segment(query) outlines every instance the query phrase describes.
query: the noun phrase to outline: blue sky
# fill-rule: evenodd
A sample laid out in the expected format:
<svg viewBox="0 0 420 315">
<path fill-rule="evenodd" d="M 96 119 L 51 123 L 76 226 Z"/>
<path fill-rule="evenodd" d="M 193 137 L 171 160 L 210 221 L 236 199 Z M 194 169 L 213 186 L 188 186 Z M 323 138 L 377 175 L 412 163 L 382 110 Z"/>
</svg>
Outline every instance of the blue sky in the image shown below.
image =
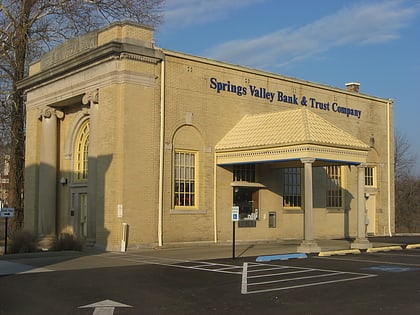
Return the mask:
<svg viewBox="0 0 420 315">
<path fill-rule="evenodd" d="M 416 158 L 416 174 L 420 174 L 420 0 L 392 0 L 388 1 L 362 0 L 292 0 L 167 0 L 164 24 L 158 27 L 155 32 L 156 45 L 163 48 L 264 70 L 292 77 L 328 85 L 343 88 L 347 82 L 360 82 L 360 93 L 393 99 L 395 103 L 395 126 L 397 131 L 406 137 Z"/>
</svg>

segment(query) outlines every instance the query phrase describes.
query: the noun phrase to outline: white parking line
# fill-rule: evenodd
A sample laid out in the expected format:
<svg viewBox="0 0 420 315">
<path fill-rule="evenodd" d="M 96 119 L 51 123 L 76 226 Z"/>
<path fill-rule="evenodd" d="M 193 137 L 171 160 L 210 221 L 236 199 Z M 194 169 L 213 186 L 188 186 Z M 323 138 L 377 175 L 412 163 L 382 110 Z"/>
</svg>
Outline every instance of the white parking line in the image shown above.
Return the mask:
<svg viewBox="0 0 420 315">
<path fill-rule="evenodd" d="M 304 270 L 290 271 L 286 272 L 282 272 L 281 275 L 288 275 L 300 273 L 304 273 L 314 271 L 314 269 L 302 269 Z M 270 273 L 272 274 L 267 274 L 251 276 L 248 276 L 248 279 L 256 278 L 269 277 L 276 276 L 280 274 L 278 273 Z"/>
<path fill-rule="evenodd" d="M 260 265 L 254 264 L 244 263 L 243 265 L 241 289 L 241 294 L 251 294 L 283 290 L 336 283 L 340 282 L 357 280 L 377 276 L 372 274 L 368 274 L 319 269 L 292 267 L 270 268 L 266 268 L 267 265 Z M 261 270 L 267 270 L 271 273 L 261 274 L 257 274 L 250 275 L 250 267 L 261 267 Z M 302 276 L 295 276 L 300 274 L 302 275 L 306 273 L 308 275 Z M 257 270 L 253 269 L 251 272 L 255 273 Z M 313 280 L 317 280 L 320 279 L 321 281 L 312 282 Z M 285 271 L 285 269 L 289 269 L 292 271 Z M 272 270 L 277 270 L 278 272 L 272 272 Z M 261 281 L 256 281 L 254 280 L 261 279 Z M 328 277 L 327 281 L 323 279 Z M 268 276 L 269 280 L 265 280 Z"/>
<path fill-rule="evenodd" d="M 242 266 L 208 262 L 204 261 L 194 261 L 160 258 L 138 255 L 113 255 L 112 258 L 133 261 L 145 264 L 152 264 L 187 269 L 241 275 L 241 294 L 251 294 L 274 291 L 337 283 L 339 282 L 356 280 L 378 276 L 373 274 L 356 273 L 333 270 L 328 270 L 285 266 L 281 265 L 245 262 Z"/>
<path fill-rule="evenodd" d="M 151 257 L 153 256 L 131 255 L 128 257 L 125 255 L 114 255 L 108 257 L 118 259 L 146 264 L 151 264 L 158 265 L 176 267 L 178 268 L 189 269 L 207 271 L 223 273 L 236 274 L 242 274 L 242 266 L 216 263 L 212 263 L 203 261 L 193 261 L 174 259 Z"/>
</svg>

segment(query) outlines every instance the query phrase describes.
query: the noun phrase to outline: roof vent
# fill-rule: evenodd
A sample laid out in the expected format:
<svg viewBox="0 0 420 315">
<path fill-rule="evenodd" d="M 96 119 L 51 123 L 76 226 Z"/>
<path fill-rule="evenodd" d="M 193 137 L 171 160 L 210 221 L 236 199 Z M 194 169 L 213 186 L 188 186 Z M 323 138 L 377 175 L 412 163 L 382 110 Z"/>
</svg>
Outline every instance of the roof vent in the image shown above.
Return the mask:
<svg viewBox="0 0 420 315">
<path fill-rule="evenodd" d="M 355 82 L 352 82 L 344 84 L 346 85 L 346 89 L 347 91 L 356 92 L 358 93 L 360 88 L 360 83 Z"/>
</svg>

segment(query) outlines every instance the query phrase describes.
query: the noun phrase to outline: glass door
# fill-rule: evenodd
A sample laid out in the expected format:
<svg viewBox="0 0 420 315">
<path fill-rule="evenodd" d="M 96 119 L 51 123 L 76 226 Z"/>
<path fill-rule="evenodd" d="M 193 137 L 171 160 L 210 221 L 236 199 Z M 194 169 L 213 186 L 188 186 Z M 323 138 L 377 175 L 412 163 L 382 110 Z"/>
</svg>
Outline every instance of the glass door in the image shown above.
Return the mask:
<svg viewBox="0 0 420 315">
<path fill-rule="evenodd" d="M 87 238 L 88 222 L 88 203 L 87 192 L 84 191 L 84 189 L 75 189 L 72 191 L 71 206 L 71 212 L 70 210 L 71 220 L 72 224 L 74 233 L 78 236 L 83 238 Z"/>
</svg>

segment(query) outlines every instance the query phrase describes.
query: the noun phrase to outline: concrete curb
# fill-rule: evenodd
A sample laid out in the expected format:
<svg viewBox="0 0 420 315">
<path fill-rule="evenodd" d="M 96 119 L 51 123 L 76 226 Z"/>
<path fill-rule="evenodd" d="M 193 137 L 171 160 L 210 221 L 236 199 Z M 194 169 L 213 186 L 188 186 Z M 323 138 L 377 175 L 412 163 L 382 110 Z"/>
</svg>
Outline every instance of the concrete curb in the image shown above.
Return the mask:
<svg viewBox="0 0 420 315">
<path fill-rule="evenodd" d="M 294 253 L 292 254 L 285 254 L 277 255 L 261 256 L 257 257 L 256 262 L 266 262 L 276 260 L 282 260 L 297 259 L 301 259 L 309 257 L 304 253 Z"/>
<path fill-rule="evenodd" d="M 410 244 L 406 246 L 406 249 L 415 249 L 420 248 L 420 244 Z"/>
<path fill-rule="evenodd" d="M 350 249 L 348 250 L 342 250 L 328 251 L 324 251 L 319 253 L 318 256 L 323 257 L 335 255 L 339 255 L 354 254 L 359 254 L 362 252 L 358 249 Z"/>
<path fill-rule="evenodd" d="M 375 252 L 385 251 L 402 250 L 402 246 L 385 246 L 383 247 L 377 247 L 369 248 L 365 251 L 368 253 Z"/>
</svg>

